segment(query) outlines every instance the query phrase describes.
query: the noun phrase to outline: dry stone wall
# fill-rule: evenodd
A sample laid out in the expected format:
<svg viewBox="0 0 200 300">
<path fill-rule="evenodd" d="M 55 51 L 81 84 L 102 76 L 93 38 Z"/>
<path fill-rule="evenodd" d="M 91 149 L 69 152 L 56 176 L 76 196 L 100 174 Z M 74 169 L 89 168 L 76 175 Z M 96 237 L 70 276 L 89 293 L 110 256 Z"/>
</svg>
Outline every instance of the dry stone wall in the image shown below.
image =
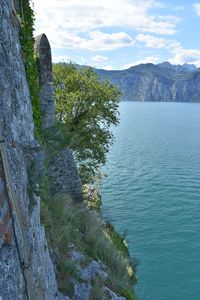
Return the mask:
<svg viewBox="0 0 200 300">
<path fill-rule="evenodd" d="M 68 149 L 62 151 L 51 159 L 49 165 L 49 175 L 51 183 L 51 189 L 53 193 L 57 193 L 59 192 L 67 194 L 73 199 L 76 201 L 83 201 L 82 186 L 81 181 L 74 161 L 72 152 Z"/>
</svg>

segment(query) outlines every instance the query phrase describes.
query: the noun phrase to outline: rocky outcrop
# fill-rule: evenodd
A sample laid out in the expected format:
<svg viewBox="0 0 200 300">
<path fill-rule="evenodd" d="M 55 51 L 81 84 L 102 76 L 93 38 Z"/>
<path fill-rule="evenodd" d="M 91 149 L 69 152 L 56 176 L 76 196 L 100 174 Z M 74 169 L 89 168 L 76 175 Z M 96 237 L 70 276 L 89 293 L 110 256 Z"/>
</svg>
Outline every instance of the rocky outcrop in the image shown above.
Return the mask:
<svg viewBox="0 0 200 300">
<path fill-rule="evenodd" d="M 122 91 L 121 101 L 154 101 L 177 102 L 200 102 L 200 70 L 195 68 L 195 66 L 190 66 L 186 65 L 180 66 L 174 66 L 169 63 L 164 63 L 159 65 L 147 64 L 139 65 L 123 71 L 112 71 L 96 70 L 100 77 L 108 79 Z"/>
<path fill-rule="evenodd" d="M 109 276 L 106 272 L 106 267 L 102 262 L 94 260 L 89 263 L 89 264 L 83 261 L 87 261 L 86 257 L 81 253 L 77 251 L 73 251 L 71 254 L 71 258 L 77 265 L 79 269 L 79 272 L 78 277 L 80 277 L 80 282 L 75 284 L 74 289 L 74 299 L 79 300 L 85 300 L 100 299 L 100 297 L 104 300 L 126 300 L 126 298 L 118 295 L 106 286 L 106 281 L 109 277 Z M 94 283 L 97 279 L 98 281 L 98 288 L 101 288 L 100 289 L 97 296 L 97 294 L 94 295 L 92 291 L 94 287 L 93 288 Z M 81 263 L 82 267 L 79 267 Z M 101 295 L 99 295 L 100 292 Z"/>
<path fill-rule="evenodd" d="M 55 115 L 55 104 L 52 68 L 51 50 L 49 42 L 45 34 L 41 34 L 35 38 L 35 53 L 37 57 L 38 63 L 39 74 L 40 94 L 42 117 L 42 125 L 43 129 L 47 129 L 56 124 Z M 51 157 L 48 161 L 48 175 L 49 173 L 51 192 L 54 193 L 63 193 L 68 194 L 72 198 L 77 201 L 82 201 L 83 197 L 82 189 L 82 185 L 75 162 L 73 156 L 72 152 L 68 149 L 61 149 L 59 153 L 57 153 Z"/>
</svg>

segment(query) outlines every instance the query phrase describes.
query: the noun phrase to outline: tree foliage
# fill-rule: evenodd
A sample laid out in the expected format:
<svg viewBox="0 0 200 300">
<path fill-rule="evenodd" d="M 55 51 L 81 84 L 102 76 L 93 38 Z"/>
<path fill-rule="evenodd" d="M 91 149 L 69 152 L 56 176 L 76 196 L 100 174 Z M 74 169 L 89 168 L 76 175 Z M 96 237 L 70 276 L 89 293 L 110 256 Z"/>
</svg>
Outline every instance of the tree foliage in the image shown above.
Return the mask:
<svg viewBox="0 0 200 300">
<path fill-rule="evenodd" d="M 84 182 L 89 182 L 94 175 L 99 166 L 105 163 L 106 155 L 113 140 L 113 135 L 111 131 L 111 126 L 116 126 L 119 121 L 118 107 L 120 94 L 119 90 L 107 81 L 101 81 L 91 67 L 79 68 L 72 64 L 68 64 L 60 63 L 53 66 L 54 73 L 54 77 L 56 101 L 56 116 L 58 122 L 65 123 L 73 134 L 73 139 L 71 146 L 77 160 L 82 178 Z"/>
</svg>

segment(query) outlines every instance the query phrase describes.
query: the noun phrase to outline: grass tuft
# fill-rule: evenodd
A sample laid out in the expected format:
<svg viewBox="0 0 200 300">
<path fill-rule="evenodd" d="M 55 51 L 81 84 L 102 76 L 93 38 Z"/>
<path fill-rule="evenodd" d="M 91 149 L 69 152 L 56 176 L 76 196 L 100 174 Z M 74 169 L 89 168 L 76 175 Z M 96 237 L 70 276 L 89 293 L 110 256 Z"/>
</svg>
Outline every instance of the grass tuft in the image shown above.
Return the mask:
<svg viewBox="0 0 200 300">
<path fill-rule="evenodd" d="M 105 224 L 97 215 L 90 211 L 82 204 L 75 204 L 70 198 L 63 194 L 59 194 L 42 204 L 42 220 L 45 225 L 48 239 L 52 248 L 56 254 L 57 277 L 60 290 L 66 293 L 71 293 L 72 283 L 78 280 L 77 271 L 72 262 L 72 266 L 67 261 L 72 245 L 86 256 L 101 261 L 106 267 L 105 271 L 109 274 L 106 284 L 115 291 L 122 294 L 123 292 L 132 288 L 133 284 L 132 276 L 129 273 L 130 265 L 129 258 L 115 245 L 105 229 Z M 97 286 L 95 285 L 93 290 L 97 290 Z"/>
</svg>

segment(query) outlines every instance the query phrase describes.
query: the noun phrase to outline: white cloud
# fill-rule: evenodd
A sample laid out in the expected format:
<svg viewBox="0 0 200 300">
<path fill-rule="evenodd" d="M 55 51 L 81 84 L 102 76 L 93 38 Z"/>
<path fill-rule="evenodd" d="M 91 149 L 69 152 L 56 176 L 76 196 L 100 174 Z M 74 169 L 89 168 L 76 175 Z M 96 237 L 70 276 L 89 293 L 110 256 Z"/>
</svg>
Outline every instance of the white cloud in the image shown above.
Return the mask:
<svg viewBox="0 0 200 300">
<path fill-rule="evenodd" d="M 200 50 L 194 49 L 185 49 L 179 45 L 179 47 L 175 48 L 174 47 L 171 51 L 172 54 L 173 52 L 174 56 L 168 60 L 171 64 L 176 65 L 181 65 L 185 63 L 197 65 L 195 66 L 200 67 Z M 160 55 L 154 55 L 156 56 L 152 56 L 146 57 L 140 60 L 134 61 L 130 63 L 123 66 L 123 69 L 127 69 L 133 66 L 140 64 L 152 63 L 155 64 L 159 63 L 161 60 L 161 59 Z"/>
<path fill-rule="evenodd" d="M 109 58 L 105 56 L 98 55 L 94 55 L 96 56 L 91 57 L 91 60 L 95 62 L 103 62 L 108 60 Z"/>
<path fill-rule="evenodd" d="M 109 51 L 120 48 L 134 45 L 134 39 L 127 34 L 123 32 L 111 33 L 105 33 L 98 30 L 90 32 L 86 37 L 80 37 L 74 33 L 70 31 L 65 32 L 65 35 L 61 32 L 57 32 L 56 27 L 49 36 L 50 43 L 53 47 L 57 48 L 76 49 L 84 49 L 92 51 Z"/>
<path fill-rule="evenodd" d="M 167 49 L 170 53 L 174 55 L 173 57 L 169 59 L 169 62 L 176 65 L 178 64 L 182 64 L 186 63 L 193 64 L 200 67 L 200 50 L 194 49 L 184 49 L 180 42 L 170 39 L 160 38 L 147 34 L 138 34 L 135 39 L 136 39 L 136 42 L 144 43 L 147 48 Z M 154 56 L 152 57 L 148 57 L 143 60 L 139 61 L 136 61 L 135 64 L 141 63 L 145 63 L 149 62 L 156 63 L 158 62 L 159 58 L 158 56 Z M 130 66 L 130 64 L 127 65 Z"/>
<path fill-rule="evenodd" d="M 82 48 L 88 49 L 94 51 L 98 50 L 99 51 L 109 51 L 115 49 L 124 47 L 134 45 L 134 41 L 132 37 L 131 37 L 127 34 L 123 32 L 111 33 L 112 34 L 106 33 L 104 33 L 98 30 L 90 33 L 89 34 L 89 38 L 87 39 L 83 39 L 83 43 L 79 46 Z"/>
<path fill-rule="evenodd" d="M 61 55 L 63 56 L 57 56 L 53 57 L 53 61 L 54 63 L 63 62 L 67 62 L 67 63 L 71 61 L 69 60 L 71 60 L 69 56 L 65 55 Z"/>
<path fill-rule="evenodd" d="M 153 48 L 162 49 L 162 48 L 169 49 L 171 50 L 175 48 L 179 48 L 180 47 L 180 43 L 175 40 L 170 39 L 160 38 L 147 34 L 138 34 L 135 39 L 139 42 L 145 43 L 145 47 L 149 48 Z"/>
<path fill-rule="evenodd" d="M 200 17 L 200 3 L 196 3 L 192 5 L 194 6 L 193 7 L 198 17 L 199 15 Z"/>
<path fill-rule="evenodd" d="M 145 46 L 149 48 L 165 48 L 166 46 L 166 39 L 162 38 L 158 38 L 154 36 L 147 34 L 138 34 L 136 37 L 136 39 L 137 41 L 145 43 Z"/>
<path fill-rule="evenodd" d="M 200 67 L 200 50 L 194 49 L 184 49 L 182 48 L 177 51 L 173 51 L 175 52 L 175 56 L 173 58 L 169 59 L 169 62 L 173 64 L 183 64 L 185 63 L 194 64 L 198 67 Z"/>
<path fill-rule="evenodd" d="M 138 1 L 140 0 L 106 0 L 108 1 L 97 0 L 93 1 L 89 0 L 69 0 L 65 1 L 59 0 L 48 0 L 48 7 L 44 1 L 40 0 L 34 0 L 37 17 L 37 21 L 42 24 L 45 24 L 48 20 L 48 25 L 51 26 L 56 23 L 62 24 L 62 28 L 83 31 L 94 30 L 101 27 L 120 26 L 129 26 L 155 32 L 166 31 L 167 34 L 174 32 L 175 24 L 173 23 L 169 23 L 167 19 L 160 22 L 159 20 L 159 16 L 153 16 L 148 12 L 154 8 L 160 7 L 160 3 L 154 0 Z"/>
<path fill-rule="evenodd" d="M 51 44 L 57 47 L 76 48 L 86 49 L 85 43 L 89 43 L 88 48 L 91 47 L 96 49 L 94 43 L 96 43 L 93 32 L 100 32 L 112 27 L 135 29 L 144 32 L 149 32 L 161 34 L 174 34 L 176 31 L 177 18 L 174 16 L 168 16 L 152 15 L 152 10 L 159 7 L 161 9 L 162 5 L 156 0 L 147 0 L 143 1 L 137 0 L 108 0 L 104 1 L 100 0 L 48 0 L 48 6 L 46 1 L 39 0 L 35 0 L 34 3 L 36 14 L 36 34 L 45 32 L 50 39 Z M 110 40 L 110 45 L 109 50 L 115 49 L 116 43 L 111 40 L 117 38 L 120 33 L 119 33 L 114 33 Z M 87 40 L 86 35 L 91 35 Z M 124 42 L 122 42 L 120 47 L 124 45 Z"/>
<path fill-rule="evenodd" d="M 152 56 L 146 57 L 143 59 L 132 62 L 123 66 L 123 69 L 127 69 L 133 66 L 141 64 L 151 63 L 155 64 L 158 63 L 160 59 L 160 55 L 154 55 L 156 56 Z"/>
<path fill-rule="evenodd" d="M 103 66 L 102 69 L 107 70 L 113 70 L 113 67 L 110 65 L 105 65 L 107 66 Z"/>
</svg>

